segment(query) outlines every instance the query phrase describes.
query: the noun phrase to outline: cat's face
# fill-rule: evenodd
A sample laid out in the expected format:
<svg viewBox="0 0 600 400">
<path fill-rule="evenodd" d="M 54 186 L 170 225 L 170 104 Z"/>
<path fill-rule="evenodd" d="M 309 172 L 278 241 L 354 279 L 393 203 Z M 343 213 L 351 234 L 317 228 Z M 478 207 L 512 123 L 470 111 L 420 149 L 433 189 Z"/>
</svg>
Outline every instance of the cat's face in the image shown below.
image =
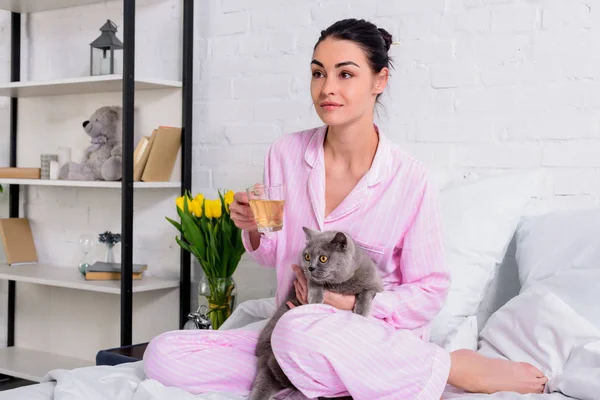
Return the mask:
<svg viewBox="0 0 600 400">
<path fill-rule="evenodd" d="M 332 231 L 319 232 L 308 228 L 303 228 L 306 235 L 307 242 L 302 254 L 302 267 L 305 273 L 310 279 L 319 284 L 332 283 L 339 283 L 347 281 L 354 273 L 355 267 L 349 241 L 347 237 L 344 233 Z"/>
</svg>

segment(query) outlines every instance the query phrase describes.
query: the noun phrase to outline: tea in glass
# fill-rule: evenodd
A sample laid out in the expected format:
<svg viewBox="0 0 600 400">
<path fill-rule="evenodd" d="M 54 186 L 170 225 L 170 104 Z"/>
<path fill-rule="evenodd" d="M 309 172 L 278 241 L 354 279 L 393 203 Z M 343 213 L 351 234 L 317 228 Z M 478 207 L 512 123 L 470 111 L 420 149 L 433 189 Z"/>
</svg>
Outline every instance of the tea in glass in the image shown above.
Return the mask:
<svg viewBox="0 0 600 400">
<path fill-rule="evenodd" d="M 257 228 L 259 232 L 273 232 L 281 230 L 283 227 L 284 205 L 285 201 L 284 196 L 284 185 L 256 185 L 247 189 L 249 204 L 257 224 Z"/>
</svg>

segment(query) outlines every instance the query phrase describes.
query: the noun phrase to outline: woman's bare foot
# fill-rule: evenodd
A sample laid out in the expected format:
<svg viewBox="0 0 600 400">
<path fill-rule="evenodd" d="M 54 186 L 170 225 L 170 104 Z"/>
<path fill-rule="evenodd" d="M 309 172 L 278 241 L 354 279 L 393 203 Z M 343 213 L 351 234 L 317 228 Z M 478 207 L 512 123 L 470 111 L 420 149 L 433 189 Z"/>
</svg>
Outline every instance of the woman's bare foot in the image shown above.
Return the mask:
<svg viewBox="0 0 600 400">
<path fill-rule="evenodd" d="M 534 393 L 542 393 L 547 380 L 543 373 L 531 364 L 506 361 L 501 359 L 491 359 L 470 350 L 459 350 L 451 353 L 451 366 L 448 383 L 458 388 L 469 392 L 489 394 L 502 391 L 516 392 L 521 394 Z"/>
</svg>

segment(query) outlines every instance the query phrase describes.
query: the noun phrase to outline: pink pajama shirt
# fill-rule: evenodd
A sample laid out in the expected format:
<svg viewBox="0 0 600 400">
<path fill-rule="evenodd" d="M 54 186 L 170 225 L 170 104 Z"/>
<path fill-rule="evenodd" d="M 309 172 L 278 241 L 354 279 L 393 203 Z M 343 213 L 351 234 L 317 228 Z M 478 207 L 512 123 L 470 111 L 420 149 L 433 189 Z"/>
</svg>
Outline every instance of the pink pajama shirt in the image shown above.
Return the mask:
<svg viewBox="0 0 600 400">
<path fill-rule="evenodd" d="M 286 184 L 286 200 L 283 231 L 263 235 L 258 250 L 252 251 L 247 233 L 243 234 L 246 249 L 258 264 L 276 268 L 278 290 L 276 295 L 277 305 L 282 302 L 295 277 L 291 265 L 299 263 L 305 240 L 303 225 L 318 230 L 339 230 L 349 233 L 359 245 L 377 264 L 386 290 L 375 296 L 370 318 L 366 318 L 325 305 L 305 305 L 289 311 L 281 318 L 273 334 L 272 343 L 275 354 L 283 370 L 304 396 L 311 398 L 350 395 L 355 399 L 439 399 L 446 384 L 450 365 L 449 354 L 428 341 L 430 324 L 442 307 L 449 289 L 450 277 L 444 260 L 437 192 L 430 182 L 426 168 L 380 133 L 379 144 L 371 167 L 351 192 L 333 212 L 325 216 L 325 171 L 323 145 L 326 126 L 282 136 L 269 149 L 265 162 L 264 182 Z M 230 331 L 175 331 L 162 334 L 151 341 L 144 357 L 146 375 L 167 385 L 181 387 L 193 393 L 220 391 L 248 395 L 255 373 L 256 358 L 253 353 L 258 333 L 239 329 Z"/>
</svg>

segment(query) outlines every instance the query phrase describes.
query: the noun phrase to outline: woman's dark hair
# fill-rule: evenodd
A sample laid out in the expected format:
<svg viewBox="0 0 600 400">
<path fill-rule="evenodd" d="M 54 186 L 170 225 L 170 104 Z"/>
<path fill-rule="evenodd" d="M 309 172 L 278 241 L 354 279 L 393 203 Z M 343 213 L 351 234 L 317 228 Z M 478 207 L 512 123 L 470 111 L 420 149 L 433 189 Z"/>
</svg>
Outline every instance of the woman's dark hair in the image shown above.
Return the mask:
<svg viewBox="0 0 600 400">
<path fill-rule="evenodd" d="M 321 32 L 321 34 L 314 48 L 315 50 L 320 42 L 330 37 L 336 39 L 353 41 L 359 45 L 366 54 L 371 68 L 374 73 L 378 73 L 385 67 L 391 68 L 392 64 L 388 52 L 393 41 L 391 34 L 382 28 L 379 28 L 374 24 L 363 19 L 346 19 L 336 22 Z"/>
</svg>

